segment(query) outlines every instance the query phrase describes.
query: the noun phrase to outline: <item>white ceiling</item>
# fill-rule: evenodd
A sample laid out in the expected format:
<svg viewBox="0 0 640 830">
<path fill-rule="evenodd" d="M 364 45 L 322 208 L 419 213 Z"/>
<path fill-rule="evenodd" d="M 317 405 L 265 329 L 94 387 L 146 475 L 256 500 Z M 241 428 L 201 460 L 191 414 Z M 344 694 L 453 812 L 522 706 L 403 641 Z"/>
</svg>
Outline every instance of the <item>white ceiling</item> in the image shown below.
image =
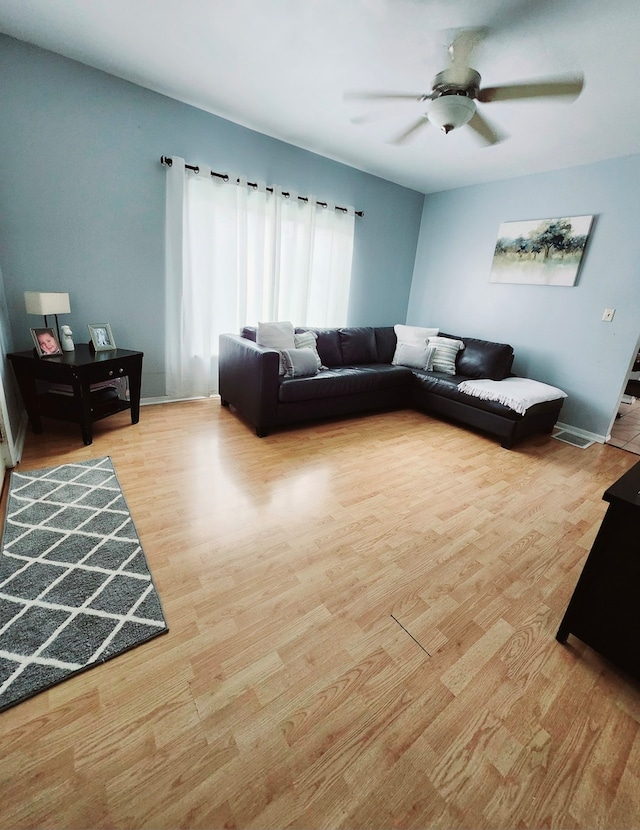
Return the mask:
<svg viewBox="0 0 640 830">
<path fill-rule="evenodd" d="M 640 86 L 639 81 L 640 3 L 636 0 L 321 0 L 39 0 L 0 0 L 0 31 L 100 69 L 274 137 L 426 193 L 640 152 Z M 418 102 L 359 104 L 344 100 L 344 92 L 366 90 L 429 92 L 433 76 L 448 64 L 447 47 L 456 29 L 482 26 L 490 29 L 471 62 L 488 86 L 580 71 L 586 76 L 583 94 L 571 104 L 556 100 L 479 104 L 480 111 L 510 136 L 504 143 L 483 148 L 468 127 L 446 135 L 430 126 L 402 147 L 388 143 L 423 112 Z M 366 112 L 381 116 L 358 126 L 351 119 Z"/>
</svg>

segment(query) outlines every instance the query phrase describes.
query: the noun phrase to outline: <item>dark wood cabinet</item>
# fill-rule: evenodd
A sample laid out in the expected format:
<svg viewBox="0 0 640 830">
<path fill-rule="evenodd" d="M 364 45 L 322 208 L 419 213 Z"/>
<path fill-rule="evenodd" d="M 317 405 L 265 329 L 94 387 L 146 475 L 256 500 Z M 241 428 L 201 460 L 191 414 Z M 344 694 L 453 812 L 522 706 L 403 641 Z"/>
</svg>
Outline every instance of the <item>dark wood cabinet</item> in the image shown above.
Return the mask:
<svg viewBox="0 0 640 830">
<path fill-rule="evenodd" d="M 64 352 L 60 355 L 44 358 L 35 357 L 34 350 L 7 354 L 12 364 L 32 429 L 36 433 L 42 432 L 42 416 L 78 423 L 81 429 L 83 441 L 87 445 L 92 444 L 92 422 L 124 410 L 131 410 L 131 423 L 139 423 L 141 379 L 143 352 L 121 349 L 93 352 L 89 345 L 78 344 L 73 352 Z M 98 384 L 124 377 L 128 378 L 129 400 L 123 400 L 114 388 L 90 388 Z M 46 384 L 59 384 L 69 386 L 71 394 L 67 395 L 51 392 Z"/>
<path fill-rule="evenodd" d="M 605 491 L 603 499 L 610 503 L 555 638 L 562 643 L 572 634 L 634 677 L 640 679 L 640 540 L 640 462 Z"/>
</svg>

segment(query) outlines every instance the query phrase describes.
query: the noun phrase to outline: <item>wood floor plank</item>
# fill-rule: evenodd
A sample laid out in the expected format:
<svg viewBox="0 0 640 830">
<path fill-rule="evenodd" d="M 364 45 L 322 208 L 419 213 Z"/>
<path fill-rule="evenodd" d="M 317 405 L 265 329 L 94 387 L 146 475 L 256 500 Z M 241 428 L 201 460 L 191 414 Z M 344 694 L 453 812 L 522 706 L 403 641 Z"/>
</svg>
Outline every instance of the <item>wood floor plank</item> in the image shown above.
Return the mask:
<svg viewBox="0 0 640 830">
<path fill-rule="evenodd" d="M 130 426 L 126 412 L 95 424 L 94 444 L 84 448 L 74 426 L 45 420 L 45 433 L 28 436 L 21 468 L 30 469 L 110 455 L 157 584 L 170 632 L 0 714 L 0 828 L 426 828 L 640 827 L 640 686 L 572 637 L 565 647 L 555 641 L 556 631 L 605 512 L 602 492 L 638 461 L 637 457 L 610 446 L 593 445 L 584 451 L 541 435 L 508 452 L 486 437 L 410 410 L 294 427 L 259 440 L 236 415 L 212 400 L 143 407 L 139 425 Z"/>
</svg>

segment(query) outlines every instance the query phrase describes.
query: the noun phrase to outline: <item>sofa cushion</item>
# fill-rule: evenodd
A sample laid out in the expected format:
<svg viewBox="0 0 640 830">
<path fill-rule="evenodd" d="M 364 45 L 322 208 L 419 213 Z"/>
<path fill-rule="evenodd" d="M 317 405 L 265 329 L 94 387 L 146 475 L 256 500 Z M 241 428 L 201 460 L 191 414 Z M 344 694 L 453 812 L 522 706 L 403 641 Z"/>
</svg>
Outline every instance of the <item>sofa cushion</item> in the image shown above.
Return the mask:
<svg viewBox="0 0 640 830">
<path fill-rule="evenodd" d="M 342 357 L 339 338 L 338 328 L 297 327 L 296 332 L 298 333 L 310 331 L 316 334 L 317 338 L 317 349 L 322 365 L 328 367 L 342 366 Z"/>
<path fill-rule="evenodd" d="M 465 349 L 459 353 L 457 361 L 457 373 L 473 379 L 487 378 L 494 380 L 501 380 L 509 376 L 514 358 L 513 349 L 510 345 L 464 337 Z"/>
<path fill-rule="evenodd" d="M 369 392 L 409 386 L 413 383 L 413 374 L 408 368 L 386 364 L 373 364 L 367 366 L 335 368 L 323 370 L 314 376 L 305 378 L 283 378 L 280 385 L 279 396 L 280 402 L 289 402 L 309 400 Z"/>
<path fill-rule="evenodd" d="M 339 328 L 340 345 L 342 356 L 342 361 L 344 366 L 356 366 L 377 363 L 378 359 L 377 349 L 374 329 L 370 327 Z"/>
<path fill-rule="evenodd" d="M 396 335 L 393 327 L 375 327 L 374 329 L 378 359 L 379 363 L 391 363 L 397 343 Z"/>
</svg>

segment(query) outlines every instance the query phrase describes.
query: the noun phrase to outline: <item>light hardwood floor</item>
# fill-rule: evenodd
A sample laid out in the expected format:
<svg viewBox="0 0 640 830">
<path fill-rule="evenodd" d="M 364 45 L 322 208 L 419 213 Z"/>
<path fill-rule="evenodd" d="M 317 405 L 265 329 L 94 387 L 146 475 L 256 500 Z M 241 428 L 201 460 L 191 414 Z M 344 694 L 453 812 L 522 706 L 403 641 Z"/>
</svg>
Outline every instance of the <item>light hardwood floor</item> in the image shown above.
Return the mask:
<svg viewBox="0 0 640 830">
<path fill-rule="evenodd" d="M 564 648 L 553 639 L 606 508 L 601 494 L 638 459 L 615 447 L 598 445 L 582 450 L 541 435 L 508 452 L 490 439 L 407 410 L 292 429 L 260 440 L 231 412 L 214 400 L 142 408 L 140 425 L 131 426 L 125 413 L 96 424 L 94 445 L 84 448 L 73 426 L 46 421 L 47 433 L 28 437 L 22 467 L 26 469 L 109 455 L 115 466 L 162 599 L 171 632 L 0 714 L 0 827 L 5 828 L 427 828 L 640 828 L 640 687 L 572 637 Z"/>
</svg>

